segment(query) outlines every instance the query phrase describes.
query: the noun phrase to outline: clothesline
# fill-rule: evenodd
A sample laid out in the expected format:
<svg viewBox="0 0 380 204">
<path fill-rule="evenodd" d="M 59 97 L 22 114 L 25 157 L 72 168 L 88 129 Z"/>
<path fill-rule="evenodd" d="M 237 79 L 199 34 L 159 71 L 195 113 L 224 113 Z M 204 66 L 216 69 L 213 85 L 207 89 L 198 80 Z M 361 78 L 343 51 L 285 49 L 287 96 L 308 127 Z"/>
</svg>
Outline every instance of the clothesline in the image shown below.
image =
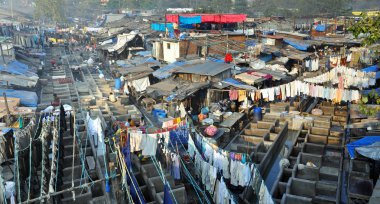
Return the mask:
<svg viewBox="0 0 380 204">
<path fill-rule="evenodd" d="M 249 94 L 252 100 L 257 101 L 262 99 L 270 101 L 281 100 L 285 100 L 289 97 L 294 97 L 303 94 L 313 97 L 318 97 L 337 102 L 346 101 L 356 101 L 360 99 L 360 92 L 357 90 L 343 89 L 343 85 L 341 88 L 334 88 L 316 85 L 309 83 L 296 80 L 279 86 L 252 91 L 251 92 L 247 91 Z M 240 92 L 238 98 L 236 98 L 236 93 L 232 95 L 234 98 L 231 97 L 232 90 L 230 90 L 230 99 L 233 100 L 239 99 L 237 100 L 241 101 L 242 96 Z"/>
<path fill-rule="evenodd" d="M 366 88 L 369 86 L 375 85 L 376 83 L 376 73 L 372 72 L 366 72 L 360 71 L 350 68 L 343 66 L 339 66 L 329 71 L 317 76 L 304 79 L 303 81 L 311 83 L 314 83 L 319 84 L 327 82 L 331 82 L 334 84 L 338 84 L 340 80 L 339 78 L 342 77 L 344 87 L 348 88 L 350 86 L 354 86 L 362 88 Z"/>
<path fill-rule="evenodd" d="M 251 185 L 253 183 L 257 183 L 261 181 L 259 197 L 259 200 L 265 200 L 265 203 L 273 203 L 273 201 L 266 186 L 265 185 L 259 171 L 254 163 L 245 162 L 244 164 L 242 161 L 232 159 L 230 156 L 225 156 L 220 152 L 214 151 L 214 155 L 207 150 L 210 148 L 205 147 L 205 152 L 199 150 L 190 136 L 189 138 L 188 152 L 191 158 L 194 158 L 196 166 L 196 169 L 201 169 L 201 171 L 197 174 L 201 174 L 201 178 L 202 182 L 206 185 L 206 189 L 211 189 L 210 194 L 214 195 L 214 199 L 215 199 L 215 192 L 211 191 L 216 187 L 213 184 L 216 173 L 221 172 L 221 176 L 223 179 L 230 179 L 231 185 L 236 186 L 243 186 L 243 187 Z M 208 144 L 207 141 L 202 138 L 202 142 Z M 259 190 L 256 188 L 257 192 Z M 217 200 L 214 200 L 217 203 Z"/>
</svg>

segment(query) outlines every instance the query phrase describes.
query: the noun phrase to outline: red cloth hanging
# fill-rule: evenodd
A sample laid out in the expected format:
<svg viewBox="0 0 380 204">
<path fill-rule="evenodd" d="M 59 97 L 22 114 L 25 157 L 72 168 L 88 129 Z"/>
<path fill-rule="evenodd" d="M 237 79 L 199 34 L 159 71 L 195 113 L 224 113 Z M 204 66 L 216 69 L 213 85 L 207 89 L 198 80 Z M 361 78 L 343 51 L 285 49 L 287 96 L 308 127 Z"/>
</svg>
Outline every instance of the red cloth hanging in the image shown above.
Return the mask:
<svg viewBox="0 0 380 204">
<path fill-rule="evenodd" d="M 233 61 L 233 58 L 231 53 L 227 53 L 224 60 L 226 62 L 224 63 L 229 63 Z"/>
<path fill-rule="evenodd" d="M 179 16 L 188 17 L 197 16 L 201 16 L 202 22 L 203 23 L 240 23 L 245 21 L 247 16 L 246 14 L 198 14 L 194 13 L 196 14 L 167 14 L 166 16 L 166 20 L 169 22 L 174 23 L 178 23 L 179 21 Z"/>
</svg>

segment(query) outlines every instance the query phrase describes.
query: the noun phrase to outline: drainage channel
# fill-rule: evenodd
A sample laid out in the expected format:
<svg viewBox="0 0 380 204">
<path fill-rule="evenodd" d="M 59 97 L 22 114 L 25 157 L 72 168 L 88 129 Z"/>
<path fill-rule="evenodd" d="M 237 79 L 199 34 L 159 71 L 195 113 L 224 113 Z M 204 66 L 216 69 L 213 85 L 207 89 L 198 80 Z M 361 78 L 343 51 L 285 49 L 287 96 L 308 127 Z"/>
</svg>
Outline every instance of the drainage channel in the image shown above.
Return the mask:
<svg viewBox="0 0 380 204">
<path fill-rule="evenodd" d="M 289 152 L 293 147 L 293 145 L 297 139 L 300 133 L 300 131 L 288 129 L 288 132 L 286 136 L 284 145 L 280 145 L 282 146 L 282 148 L 278 150 L 276 159 L 274 159 L 272 163 L 269 164 L 269 170 L 267 175 L 264 179 L 269 192 L 271 192 L 274 184 L 278 177 L 282 167 L 281 168 L 280 163 L 281 159 L 286 158 L 290 152 Z"/>
</svg>

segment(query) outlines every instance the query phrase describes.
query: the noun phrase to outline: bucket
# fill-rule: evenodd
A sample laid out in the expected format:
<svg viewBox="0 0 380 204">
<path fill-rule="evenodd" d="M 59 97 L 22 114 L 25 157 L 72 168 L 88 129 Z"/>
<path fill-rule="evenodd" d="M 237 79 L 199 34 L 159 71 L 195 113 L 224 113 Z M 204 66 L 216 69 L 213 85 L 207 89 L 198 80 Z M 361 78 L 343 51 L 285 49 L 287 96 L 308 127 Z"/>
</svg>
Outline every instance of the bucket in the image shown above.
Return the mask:
<svg viewBox="0 0 380 204">
<path fill-rule="evenodd" d="M 253 113 L 253 118 L 254 122 L 261 121 L 262 119 L 262 108 L 260 107 L 255 107 Z"/>
</svg>

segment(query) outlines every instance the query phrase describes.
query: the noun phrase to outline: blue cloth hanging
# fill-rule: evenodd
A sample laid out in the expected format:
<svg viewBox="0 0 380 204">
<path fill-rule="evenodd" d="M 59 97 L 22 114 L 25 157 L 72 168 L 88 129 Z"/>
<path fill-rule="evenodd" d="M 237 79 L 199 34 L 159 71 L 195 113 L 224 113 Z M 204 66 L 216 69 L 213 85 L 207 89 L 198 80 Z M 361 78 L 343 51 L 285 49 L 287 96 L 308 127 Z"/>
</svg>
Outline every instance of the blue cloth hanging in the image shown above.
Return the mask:
<svg viewBox="0 0 380 204">
<path fill-rule="evenodd" d="M 157 31 L 159 31 L 166 32 L 166 28 L 168 28 L 169 31 L 173 31 L 174 30 L 173 25 L 172 23 L 152 23 L 151 25 L 151 29 Z"/>
<path fill-rule="evenodd" d="M 170 195 L 168 183 L 166 183 L 164 189 L 164 204 L 174 204 L 174 203 Z"/>
<path fill-rule="evenodd" d="M 170 131 L 170 140 L 173 145 L 179 144 L 177 145 L 181 146 L 181 142 L 184 145 L 188 144 L 188 129 L 187 131 L 186 127 L 180 127 L 175 130 Z"/>
<path fill-rule="evenodd" d="M 202 20 L 201 16 L 196 16 L 188 17 L 180 16 L 179 19 L 180 24 L 194 24 L 201 23 L 202 21 Z"/>
<path fill-rule="evenodd" d="M 122 150 L 127 167 L 127 171 L 129 172 L 130 178 L 127 174 L 127 182 L 130 187 L 130 193 L 134 203 L 141 204 L 145 204 L 146 202 L 140 188 L 134 175 L 132 170 L 132 166 L 130 152 L 130 138 L 128 134 L 126 145 Z"/>
</svg>

